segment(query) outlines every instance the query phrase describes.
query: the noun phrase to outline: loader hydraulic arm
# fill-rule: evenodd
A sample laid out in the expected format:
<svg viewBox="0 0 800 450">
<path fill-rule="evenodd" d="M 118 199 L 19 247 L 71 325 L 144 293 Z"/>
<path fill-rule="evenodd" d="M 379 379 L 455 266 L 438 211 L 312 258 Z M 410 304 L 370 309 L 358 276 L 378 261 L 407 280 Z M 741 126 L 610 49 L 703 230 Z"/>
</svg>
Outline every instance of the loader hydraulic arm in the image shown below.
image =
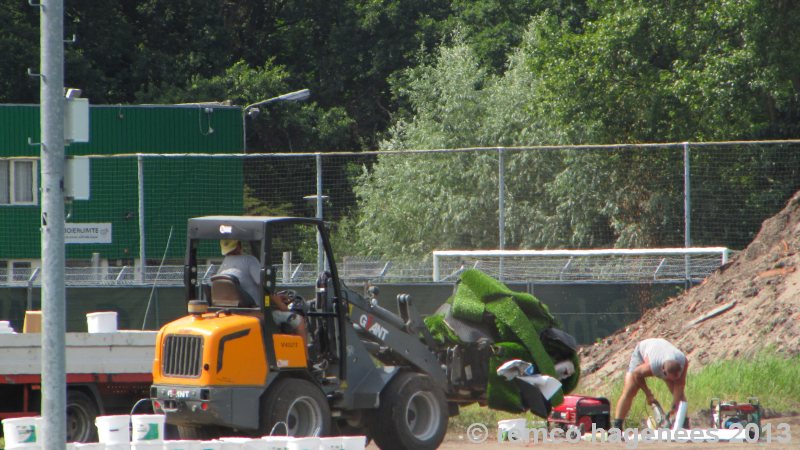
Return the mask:
<svg viewBox="0 0 800 450">
<path fill-rule="evenodd" d="M 401 317 L 359 295 L 350 296 L 349 301 L 353 308 L 350 317 L 356 327 L 360 327 L 364 332 L 369 334 L 371 339 L 383 348 L 390 350 L 392 354 L 430 376 L 433 381 L 446 392 L 448 390 L 445 370 L 437 358 L 434 347 L 434 343 L 423 323 L 408 295 L 404 294 L 398 296 L 398 306 L 401 312 Z"/>
</svg>

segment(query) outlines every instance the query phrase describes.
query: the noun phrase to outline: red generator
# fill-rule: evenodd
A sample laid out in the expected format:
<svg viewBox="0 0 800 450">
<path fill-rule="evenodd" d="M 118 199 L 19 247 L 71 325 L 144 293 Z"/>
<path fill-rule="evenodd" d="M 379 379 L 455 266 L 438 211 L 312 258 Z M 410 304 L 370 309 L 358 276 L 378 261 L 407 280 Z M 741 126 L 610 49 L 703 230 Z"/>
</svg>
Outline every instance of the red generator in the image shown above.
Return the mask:
<svg viewBox="0 0 800 450">
<path fill-rule="evenodd" d="M 576 395 L 564 395 L 564 402 L 560 405 L 553 408 L 548 420 L 548 428 L 558 427 L 566 430 L 571 426 L 575 426 L 579 428 L 582 433 L 591 431 L 593 423 L 596 429 L 608 429 L 610 425 L 610 404 L 609 400 L 603 397 L 592 397 Z"/>
</svg>

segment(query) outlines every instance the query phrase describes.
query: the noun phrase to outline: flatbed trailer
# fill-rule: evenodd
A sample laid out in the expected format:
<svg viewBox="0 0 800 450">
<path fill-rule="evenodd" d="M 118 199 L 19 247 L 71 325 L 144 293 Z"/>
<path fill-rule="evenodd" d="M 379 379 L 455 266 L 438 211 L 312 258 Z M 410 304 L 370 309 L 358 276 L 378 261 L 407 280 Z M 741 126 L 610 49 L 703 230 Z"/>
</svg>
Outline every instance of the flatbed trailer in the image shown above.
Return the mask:
<svg viewBox="0 0 800 450">
<path fill-rule="evenodd" d="M 67 435 L 67 442 L 94 442 L 97 438 L 94 420 L 98 415 L 129 413 L 138 400 L 149 397 L 149 388 L 152 383 L 152 369 L 155 347 L 156 331 L 120 331 L 112 333 L 66 333 Z M 25 333 L 21 334 L 0 334 L 0 419 L 41 415 L 41 333 Z M 147 412 L 151 407 L 149 402 L 143 402 L 141 412 Z"/>
</svg>

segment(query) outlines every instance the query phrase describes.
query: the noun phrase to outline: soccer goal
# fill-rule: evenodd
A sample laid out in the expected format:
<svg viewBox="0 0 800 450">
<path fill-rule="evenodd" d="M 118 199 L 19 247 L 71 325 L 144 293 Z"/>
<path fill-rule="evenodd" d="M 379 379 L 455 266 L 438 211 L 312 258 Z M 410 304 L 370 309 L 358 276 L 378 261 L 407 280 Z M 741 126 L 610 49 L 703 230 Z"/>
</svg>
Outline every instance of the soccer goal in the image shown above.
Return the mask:
<svg viewBox="0 0 800 450">
<path fill-rule="evenodd" d="M 641 282 L 657 283 L 699 282 L 728 261 L 731 251 L 723 247 L 696 247 L 690 248 L 632 249 L 554 250 L 450 250 L 433 252 L 433 278 L 435 282 L 456 280 L 462 271 L 475 268 L 503 281 L 526 282 L 616 283 Z"/>
</svg>

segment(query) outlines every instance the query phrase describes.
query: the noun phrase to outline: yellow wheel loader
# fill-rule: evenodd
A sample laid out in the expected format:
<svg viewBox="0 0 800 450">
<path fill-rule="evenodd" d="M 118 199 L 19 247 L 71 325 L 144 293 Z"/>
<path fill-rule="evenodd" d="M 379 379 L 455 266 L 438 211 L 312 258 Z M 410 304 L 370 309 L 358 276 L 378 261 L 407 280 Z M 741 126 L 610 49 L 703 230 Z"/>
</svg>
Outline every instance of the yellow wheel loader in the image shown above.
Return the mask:
<svg viewBox="0 0 800 450">
<path fill-rule="evenodd" d="M 214 216 L 189 219 L 184 274 L 188 315 L 165 325 L 158 334 L 150 395 L 155 410 L 166 413 L 167 423 L 177 426 L 181 439 L 205 439 L 228 435 L 267 435 L 320 436 L 336 434 L 367 434 L 383 449 L 434 449 L 442 442 L 450 415 L 457 414 L 459 404 L 485 401 L 486 365 L 491 350 L 484 340 L 472 347 L 439 348 L 407 295 L 398 296 L 398 315 L 347 288 L 339 279 L 324 222 L 309 218 Z M 236 240 L 258 260 L 257 299 L 243 291 L 243 281 L 204 268 L 209 260 L 220 259 L 220 240 Z M 274 318 L 278 294 L 291 300 L 290 312 L 304 323 L 304 335 L 289 332 Z M 307 299 L 300 295 L 303 277 L 315 285 Z"/>
</svg>

